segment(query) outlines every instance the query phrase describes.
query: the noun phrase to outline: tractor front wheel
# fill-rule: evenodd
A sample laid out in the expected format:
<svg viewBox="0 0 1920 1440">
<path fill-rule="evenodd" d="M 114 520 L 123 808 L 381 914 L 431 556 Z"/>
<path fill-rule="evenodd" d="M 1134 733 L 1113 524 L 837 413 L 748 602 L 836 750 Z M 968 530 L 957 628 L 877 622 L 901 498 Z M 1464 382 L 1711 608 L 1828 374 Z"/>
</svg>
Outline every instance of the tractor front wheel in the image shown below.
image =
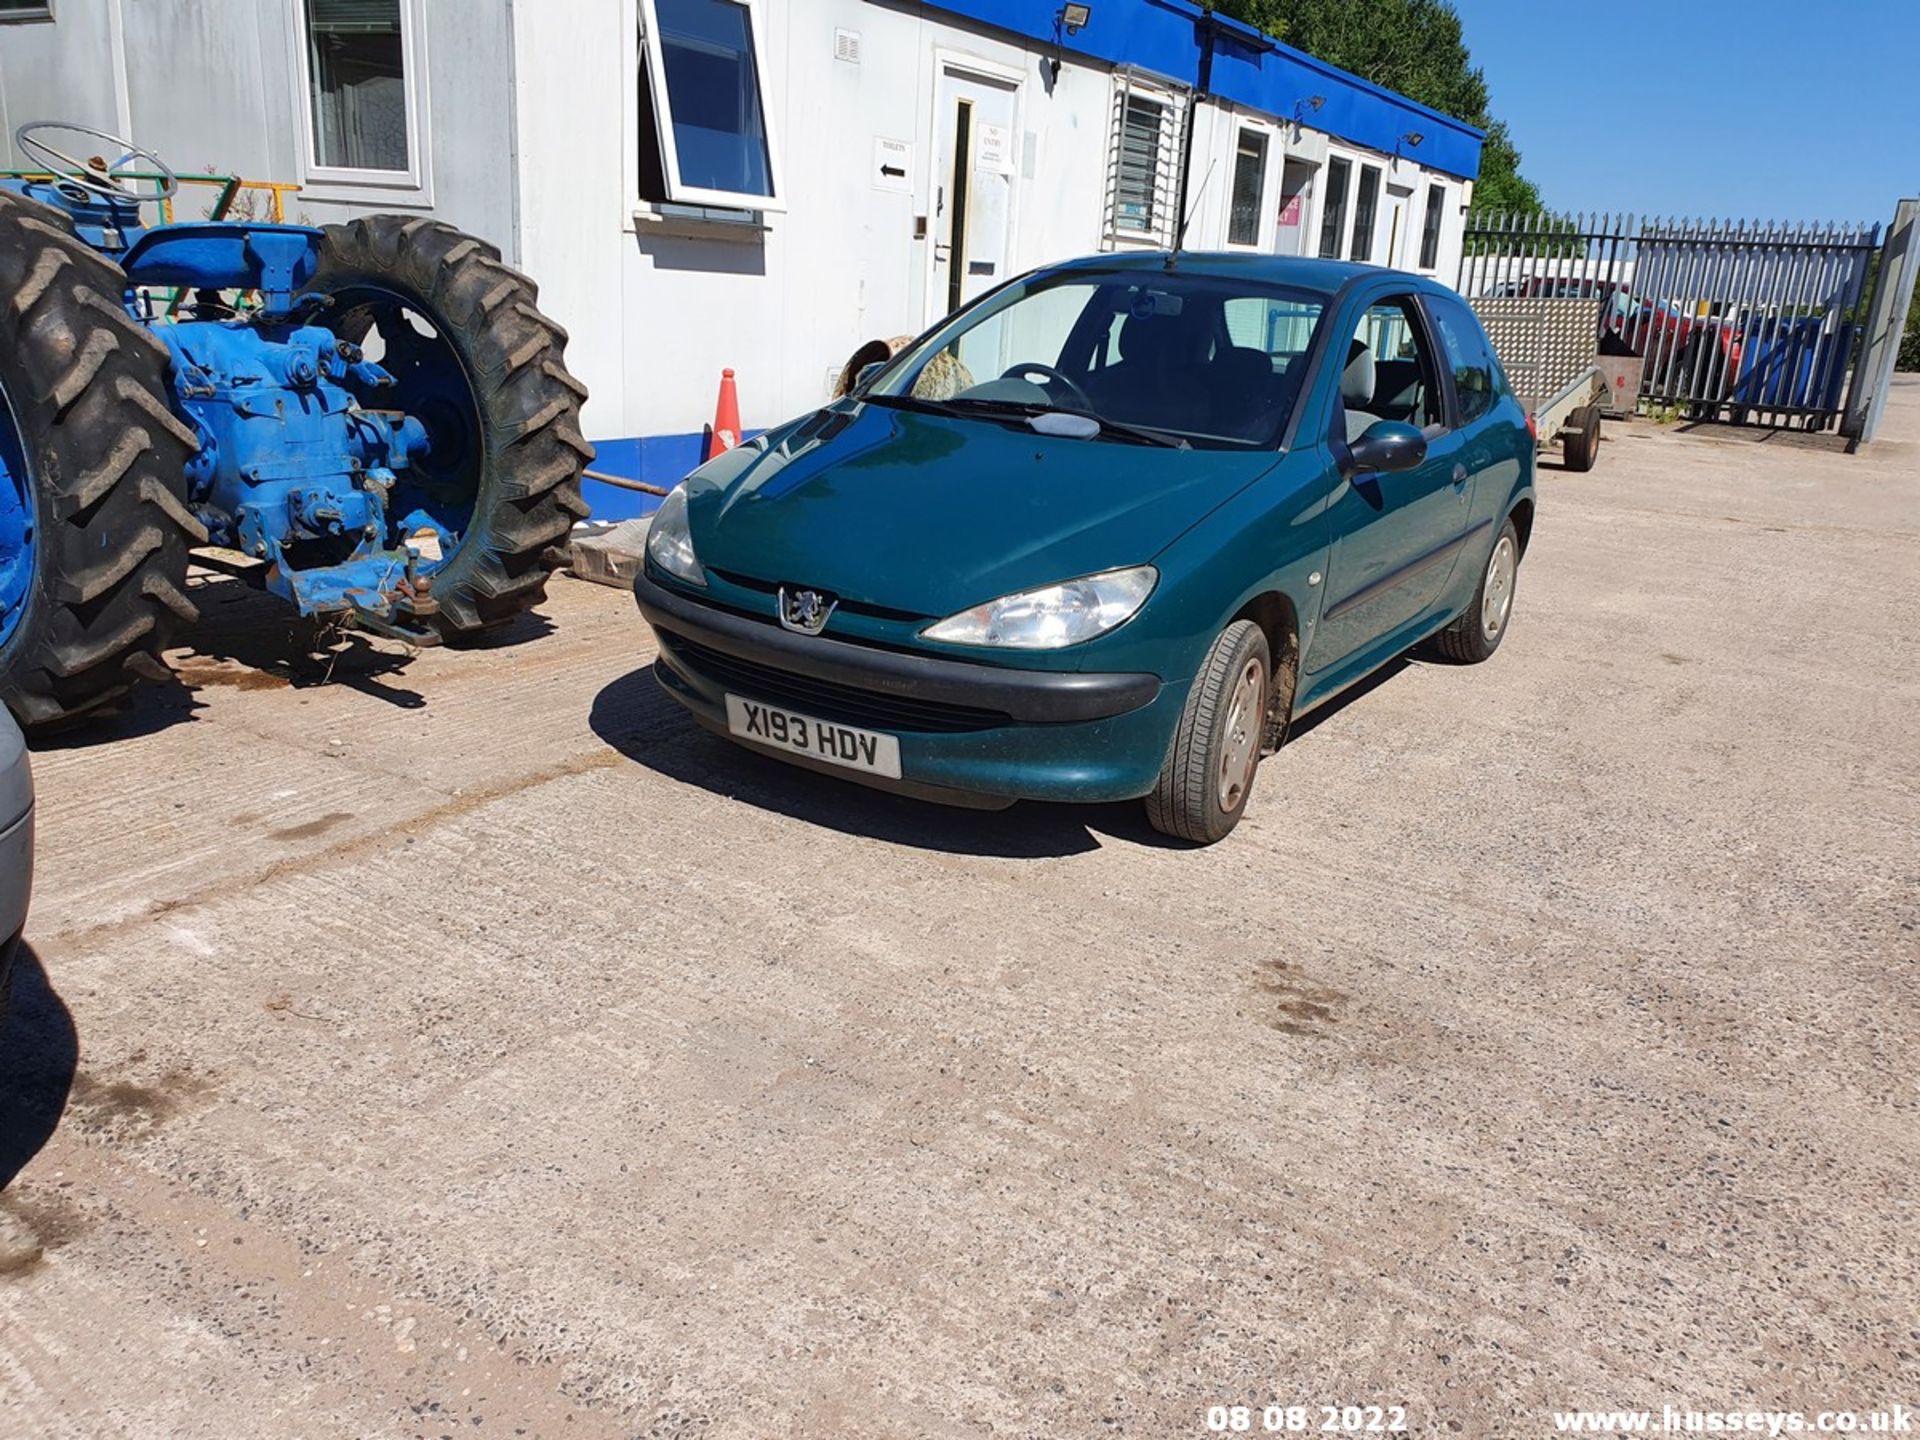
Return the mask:
<svg viewBox="0 0 1920 1440">
<path fill-rule="evenodd" d="M 124 310 L 125 272 L 80 240 L 65 214 L 0 189 L 0 700 L 29 729 L 54 728 L 115 703 L 139 677 L 162 679 L 169 673 L 159 656 L 178 622 L 196 617 L 184 590 L 188 547 L 207 535 L 185 504 L 185 466 L 197 443 L 166 403 L 169 356 L 164 345 Z"/>
<path fill-rule="evenodd" d="M 581 434 L 579 415 L 587 390 L 564 366 L 565 331 L 538 309 L 535 283 L 503 262 L 497 248 L 430 218 L 380 214 L 325 228 L 319 265 L 307 291 L 329 295 L 334 303 L 321 319 L 339 336 L 360 345 L 394 377 L 395 386 L 360 397 L 366 405 L 418 416 L 429 433 L 430 453 L 403 476 L 387 506 L 396 525 L 421 515 L 452 544 L 431 576 L 439 613 L 432 619 L 445 639 L 458 639 L 500 626 L 543 599 L 549 573 L 567 563 L 569 531 L 589 513 L 580 493 L 580 474 L 595 452 Z"/>
</svg>

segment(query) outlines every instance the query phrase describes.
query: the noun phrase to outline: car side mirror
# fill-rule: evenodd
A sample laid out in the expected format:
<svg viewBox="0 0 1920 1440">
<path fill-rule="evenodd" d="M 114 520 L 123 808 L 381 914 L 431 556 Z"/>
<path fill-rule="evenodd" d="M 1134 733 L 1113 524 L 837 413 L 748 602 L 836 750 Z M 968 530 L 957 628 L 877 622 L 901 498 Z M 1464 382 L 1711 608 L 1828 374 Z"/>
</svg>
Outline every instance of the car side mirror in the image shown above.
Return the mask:
<svg viewBox="0 0 1920 1440">
<path fill-rule="evenodd" d="M 1349 462 L 1346 468 L 1348 474 L 1405 472 L 1423 464 L 1427 454 L 1427 438 L 1419 428 L 1403 422 L 1383 420 L 1374 423 L 1348 446 Z"/>
<path fill-rule="evenodd" d="M 863 392 L 867 387 L 887 365 L 890 361 L 876 361 L 862 366 L 856 374 L 853 390 L 857 392 Z"/>
</svg>

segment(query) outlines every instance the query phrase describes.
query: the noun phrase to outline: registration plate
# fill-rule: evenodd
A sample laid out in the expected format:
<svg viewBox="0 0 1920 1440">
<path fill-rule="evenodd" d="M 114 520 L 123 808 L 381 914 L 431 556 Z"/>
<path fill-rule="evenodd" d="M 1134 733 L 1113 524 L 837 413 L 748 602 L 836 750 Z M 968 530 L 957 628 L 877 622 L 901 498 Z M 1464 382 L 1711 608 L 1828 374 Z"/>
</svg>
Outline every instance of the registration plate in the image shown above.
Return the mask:
<svg viewBox="0 0 1920 1440">
<path fill-rule="evenodd" d="M 896 737 L 819 719 L 727 693 L 725 698 L 730 734 L 759 744 L 851 769 L 901 779 L 900 745 Z"/>
</svg>

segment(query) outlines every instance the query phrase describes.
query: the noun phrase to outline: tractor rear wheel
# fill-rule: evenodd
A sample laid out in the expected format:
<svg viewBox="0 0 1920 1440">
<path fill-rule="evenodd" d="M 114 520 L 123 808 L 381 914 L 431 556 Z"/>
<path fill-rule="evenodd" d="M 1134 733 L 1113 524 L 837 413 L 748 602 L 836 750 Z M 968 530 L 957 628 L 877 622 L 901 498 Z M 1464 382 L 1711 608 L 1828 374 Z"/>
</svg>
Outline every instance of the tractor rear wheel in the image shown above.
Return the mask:
<svg viewBox="0 0 1920 1440">
<path fill-rule="evenodd" d="M 496 247 L 425 217 L 376 215 L 325 228 L 319 265 L 306 290 L 331 296 L 334 304 L 320 319 L 344 339 L 361 344 L 377 329 L 382 353 L 368 353 L 395 377 L 395 387 L 362 396 L 364 403 L 417 415 L 429 431 L 430 453 L 396 489 L 389 510 L 396 520 L 421 511 L 455 539 L 453 548 L 431 578 L 439 609 L 432 621 L 446 639 L 459 639 L 502 625 L 543 600 L 548 574 L 567 563 L 570 529 L 589 513 L 580 493 L 580 475 L 595 452 L 582 436 L 579 415 L 587 390 L 564 366 L 565 331 L 538 310 L 535 283 L 503 263 Z"/>
<path fill-rule="evenodd" d="M 125 272 L 80 240 L 62 212 L 0 190 L 0 700 L 30 729 L 55 727 L 113 703 L 140 677 L 164 679 L 168 672 L 159 656 L 178 622 L 196 617 L 184 590 L 188 548 L 207 534 L 185 505 L 185 465 L 197 446 L 192 433 L 170 410 L 166 399 L 169 358 L 165 346 L 124 310 Z"/>
</svg>

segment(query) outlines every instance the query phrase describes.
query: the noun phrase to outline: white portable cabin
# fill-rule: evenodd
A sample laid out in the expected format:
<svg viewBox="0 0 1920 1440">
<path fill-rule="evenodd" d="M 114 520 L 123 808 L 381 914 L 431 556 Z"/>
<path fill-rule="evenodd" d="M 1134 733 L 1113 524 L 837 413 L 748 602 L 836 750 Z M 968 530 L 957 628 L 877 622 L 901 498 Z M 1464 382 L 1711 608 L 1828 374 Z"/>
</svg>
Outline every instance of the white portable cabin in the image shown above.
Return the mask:
<svg viewBox="0 0 1920 1440">
<path fill-rule="evenodd" d="M 584 418 L 604 472 L 669 486 L 699 462 L 723 367 L 735 370 L 746 430 L 761 429 L 825 401 L 845 360 L 865 341 L 918 332 L 958 304 L 1030 268 L 1078 254 L 1171 244 L 1180 225 L 1181 156 L 1190 126 L 1187 247 L 1335 256 L 1452 277 L 1480 152 L 1481 132 L 1179 0 L 939 0 L 46 0 L 0 0 L 0 124 L 63 118 L 133 136 L 185 174 L 214 171 L 299 184 L 287 217 L 323 224 L 374 211 L 428 212 L 492 241 L 539 284 L 543 308 L 569 330 L 568 364 L 593 392 Z M 597 515 L 634 514 L 649 502 L 633 492 L 588 484 Z"/>
</svg>

